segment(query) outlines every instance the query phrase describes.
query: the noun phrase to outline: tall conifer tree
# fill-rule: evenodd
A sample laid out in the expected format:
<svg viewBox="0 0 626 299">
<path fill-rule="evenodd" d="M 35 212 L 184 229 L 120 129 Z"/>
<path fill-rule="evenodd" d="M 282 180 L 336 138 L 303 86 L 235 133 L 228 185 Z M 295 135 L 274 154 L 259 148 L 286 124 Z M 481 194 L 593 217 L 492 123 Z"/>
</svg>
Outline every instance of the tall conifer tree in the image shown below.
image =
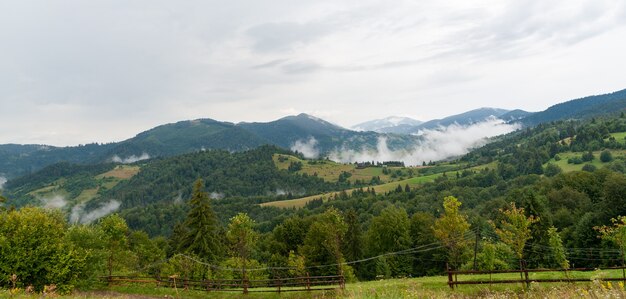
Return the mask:
<svg viewBox="0 0 626 299">
<path fill-rule="evenodd" d="M 186 229 L 185 233 L 179 245 L 179 251 L 192 253 L 208 261 L 216 261 L 221 255 L 223 251 L 222 241 L 219 224 L 216 216 L 210 204 L 210 200 L 208 195 L 204 190 L 204 182 L 199 178 L 194 184 L 192 196 L 190 203 L 191 208 L 184 224 Z"/>
</svg>

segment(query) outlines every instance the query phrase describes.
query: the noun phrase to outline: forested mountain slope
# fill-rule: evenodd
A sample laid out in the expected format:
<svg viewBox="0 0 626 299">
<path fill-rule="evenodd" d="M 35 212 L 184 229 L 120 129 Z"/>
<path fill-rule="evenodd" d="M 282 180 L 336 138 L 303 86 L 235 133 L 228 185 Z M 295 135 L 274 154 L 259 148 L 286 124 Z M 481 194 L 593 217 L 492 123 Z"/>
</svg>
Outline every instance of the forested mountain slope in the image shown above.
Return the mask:
<svg viewBox="0 0 626 299">
<path fill-rule="evenodd" d="M 550 107 L 544 111 L 535 113 L 526 117 L 520 121 L 527 126 L 532 126 L 544 123 L 558 120 L 579 119 L 588 119 L 595 116 L 617 113 L 626 109 L 626 89 L 612 93 L 600 95 L 590 96 L 561 103 Z"/>
</svg>

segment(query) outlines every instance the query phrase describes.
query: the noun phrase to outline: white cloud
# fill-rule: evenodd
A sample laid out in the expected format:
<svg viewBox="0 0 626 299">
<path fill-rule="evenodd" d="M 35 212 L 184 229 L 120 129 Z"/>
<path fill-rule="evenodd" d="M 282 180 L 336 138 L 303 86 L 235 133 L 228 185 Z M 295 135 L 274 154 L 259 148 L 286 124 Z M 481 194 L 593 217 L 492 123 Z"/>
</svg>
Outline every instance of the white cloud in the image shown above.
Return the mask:
<svg viewBox="0 0 626 299">
<path fill-rule="evenodd" d="M 318 157 L 319 155 L 319 150 L 317 147 L 318 142 L 315 138 L 311 136 L 308 140 L 304 141 L 305 140 L 298 140 L 291 146 L 291 150 L 299 152 L 303 154 L 305 158 L 313 159 Z"/>
<path fill-rule="evenodd" d="M 222 193 L 218 192 L 212 192 L 209 194 L 209 198 L 214 199 L 222 199 L 226 196 Z"/>
<path fill-rule="evenodd" d="M 46 209 L 59 209 L 64 208 L 67 204 L 66 198 L 64 196 L 60 195 L 53 195 L 49 197 L 42 197 L 38 199 L 42 202 L 42 203 Z"/>
<path fill-rule="evenodd" d="M 80 223 L 85 224 L 90 223 L 96 220 L 106 216 L 116 211 L 120 207 L 121 203 L 116 200 L 111 200 L 98 208 L 89 212 L 84 212 L 84 204 L 80 204 L 73 207 L 71 211 L 70 218 L 70 222 L 75 223 Z"/>
<path fill-rule="evenodd" d="M 128 157 L 124 158 L 120 158 L 118 155 L 114 155 L 111 159 L 112 162 L 116 163 L 129 164 L 144 160 L 151 159 L 150 155 L 144 152 L 140 156 L 132 155 Z"/>
<path fill-rule="evenodd" d="M 436 161 L 465 154 L 471 149 L 481 146 L 487 143 L 489 137 L 505 134 L 521 128 L 516 124 L 506 124 L 501 120 L 493 118 L 486 121 L 467 126 L 453 125 L 433 130 L 425 130 L 419 133 L 424 139 L 412 149 L 395 151 L 389 149 L 386 142 L 386 139 L 382 138 L 378 142 L 376 150 L 365 150 L 357 151 L 346 149 L 332 152 L 329 157 L 333 160 L 343 162 L 384 161 L 402 161 L 407 165 L 420 165 L 424 162 Z"/>
<path fill-rule="evenodd" d="M 7 181 L 7 178 L 3 176 L 0 176 L 0 190 L 2 190 L 4 186 L 4 185 Z"/>
</svg>

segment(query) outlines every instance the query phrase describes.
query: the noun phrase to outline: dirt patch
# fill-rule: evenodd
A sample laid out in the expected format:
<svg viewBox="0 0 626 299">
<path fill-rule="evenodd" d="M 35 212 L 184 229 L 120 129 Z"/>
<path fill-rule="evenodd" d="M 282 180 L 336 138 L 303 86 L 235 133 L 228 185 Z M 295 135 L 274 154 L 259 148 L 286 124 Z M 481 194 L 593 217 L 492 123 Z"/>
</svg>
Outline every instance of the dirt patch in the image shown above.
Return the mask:
<svg viewBox="0 0 626 299">
<path fill-rule="evenodd" d="M 114 169 L 102 174 L 97 176 L 97 178 L 101 178 L 110 177 L 121 179 L 129 179 L 136 175 L 140 171 L 140 167 L 138 166 L 120 166 L 122 165 L 115 167 Z"/>
</svg>

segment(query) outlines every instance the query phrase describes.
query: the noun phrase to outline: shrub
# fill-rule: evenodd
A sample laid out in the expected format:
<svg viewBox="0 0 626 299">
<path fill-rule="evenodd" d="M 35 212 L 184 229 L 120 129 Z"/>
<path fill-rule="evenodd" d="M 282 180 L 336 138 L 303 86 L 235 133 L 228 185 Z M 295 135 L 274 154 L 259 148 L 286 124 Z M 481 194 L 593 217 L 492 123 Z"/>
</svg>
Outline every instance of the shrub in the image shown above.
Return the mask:
<svg viewBox="0 0 626 299">
<path fill-rule="evenodd" d="M 605 163 L 609 162 L 613 160 L 613 157 L 610 151 L 606 150 L 605 150 L 601 152 L 600 157 L 601 162 Z"/>
<path fill-rule="evenodd" d="M 596 170 L 596 166 L 595 166 L 591 164 L 585 164 L 582 168 L 583 171 L 592 172 L 594 172 Z"/>
<path fill-rule="evenodd" d="M 582 161 L 587 162 L 591 161 L 595 158 L 592 152 L 590 151 L 588 152 L 583 154 L 582 157 Z"/>
</svg>

